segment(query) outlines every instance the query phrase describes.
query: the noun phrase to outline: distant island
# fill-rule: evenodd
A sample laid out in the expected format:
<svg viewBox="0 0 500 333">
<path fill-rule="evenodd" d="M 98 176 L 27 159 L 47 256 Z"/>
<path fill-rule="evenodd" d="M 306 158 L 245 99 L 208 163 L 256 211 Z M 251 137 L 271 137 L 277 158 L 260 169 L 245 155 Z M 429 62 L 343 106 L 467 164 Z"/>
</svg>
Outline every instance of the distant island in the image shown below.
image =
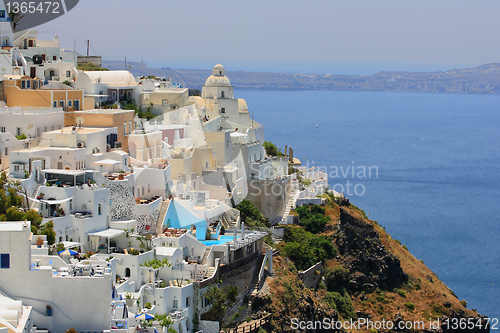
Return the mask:
<svg viewBox="0 0 500 333">
<path fill-rule="evenodd" d="M 234 87 L 240 89 L 268 89 L 291 90 L 333 90 L 356 91 L 394 91 L 417 92 L 464 93 L 491 94 L 500 94 L 500 63 L 491 63 L 472 68 L 456 69 L 434 72 L 381 72 L 371 75 L 351 75 L 313 74 L 257 72 L 237 71 L 226 71 L 227 75 L 231 77 L 231 82 Z M 211 69 L 175 69 L 167 67 L 159 68 L 150 68 L 145 64 L 137 62 L 128 62 L 127 66 L 134 76 L 151 76 L 172 78 L 172 81 L 193 89 L 201 89 L 206 79 L 211 73 Z M 114 70 L 124 69 L 125 65 L 122 61 L 103 61 L 101 66 Z"/>
</svg>

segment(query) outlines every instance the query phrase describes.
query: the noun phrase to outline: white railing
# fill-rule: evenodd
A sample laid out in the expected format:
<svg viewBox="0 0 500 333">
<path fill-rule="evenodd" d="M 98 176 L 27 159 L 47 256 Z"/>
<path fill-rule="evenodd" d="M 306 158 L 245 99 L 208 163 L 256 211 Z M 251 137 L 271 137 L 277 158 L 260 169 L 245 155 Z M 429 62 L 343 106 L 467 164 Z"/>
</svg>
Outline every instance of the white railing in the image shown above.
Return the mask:
<svg viewBox="0 0 500 333">
<path fill-rule="evenodd" d="M 245 246 L 249 245 L 258 240 L 265 237 L 268 234 L 265 232 L 255 231 L 248 235 L 247 236 L 246 232 L 244 237 L 236 240 L 236 242 L 233 240 L 229 242 L 228 243 L 231 251 L 235 251 Z"/>
<path fill-rule="evenodd" d="M 63 109 L 59 107 L 53 108 L 55 107 L 45 107 L 23 106 L 16 106 L 14 107 L 8 107 L 0 108 L 0 113 L 7 114 L 33 114 L 35 115 L 39 114 L 62 113 Z"/>
<path fill-rule="evenodd" d="M 179 310 L 174 310 L 169 313 L 169 317 L 175 322 L 175 321 L 179 321 L 184 319 L 187 318 L 188 314 L 188 309 L 186 308 Z"/>
</svg>

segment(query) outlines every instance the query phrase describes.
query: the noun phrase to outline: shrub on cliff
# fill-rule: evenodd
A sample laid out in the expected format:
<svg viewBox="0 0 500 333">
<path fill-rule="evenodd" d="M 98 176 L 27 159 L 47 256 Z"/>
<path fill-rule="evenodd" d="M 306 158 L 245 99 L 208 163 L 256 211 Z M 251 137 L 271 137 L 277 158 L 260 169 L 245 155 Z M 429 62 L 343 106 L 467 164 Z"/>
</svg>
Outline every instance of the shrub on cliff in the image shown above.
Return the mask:
<svg viewBox="0 0 500 333">
<path fill-rule="evenodd" d="M 246 226 L 253 227 L 251 226 L 265 227 L 269 220 L 264 216 L 263 216 L 250 200 L 245 199 L 239 203 L 237 207 L 236 207 L 240 212 L 241 221 L 245 222 Z"/>
<path fill-rule="evenodd" d="M 286 227 L 284 238 L 285 243 L 281 249 L 285 255 L 292 261 L 299 270 L 304 270 L 320 261 L 323 261 L 334 256 L 337 251 L 329 239 L 325 236 L 318 236 L 304 230 L 305 229 L 294 227 Z"/>
<path fill-rule="evenodd" d="M 352 303 L 350 296 L 343 287 L 339 292 L 327 292 L 325 296 L 325 300 L 332 308 L 336 309 L 343 318 L 357 318 L 356 312 Z"/>
<path fill-rule="evenodd" d="M 318 205 L 304 205 L 306 206 L 298 207 L 295 211 L 298 215 L 300 219 L 300 225 L 304 226 L 305 230 L 313 233 L 318 233 L 323 231 L 329 220 L 325 215 L 325 209 Z"/>
<path fill-rule="evenodd" d="M 339 265 L 333 269 L 328 266 L 325 270 L 325 281 L 328 291 L 337 291 L 341 288 L 348 286 L 349 276 L 349 271 L 343 267 Z"/>
</svg>

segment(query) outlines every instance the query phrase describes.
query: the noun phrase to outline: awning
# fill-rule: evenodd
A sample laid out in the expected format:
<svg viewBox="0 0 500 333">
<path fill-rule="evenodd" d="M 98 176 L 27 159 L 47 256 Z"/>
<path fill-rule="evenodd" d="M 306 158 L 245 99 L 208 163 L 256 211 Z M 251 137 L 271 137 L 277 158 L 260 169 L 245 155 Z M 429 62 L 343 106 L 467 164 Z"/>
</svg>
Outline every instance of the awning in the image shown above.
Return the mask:
<svg viewBox="0 0 500 333">
<path fill-rule="evenodd" d="M 93 163 L 93 165 L 110 165 L 121 164 L 122 162 L 110 159 L 104 159 Z"/>
<path fill-rule="evenodd" d="M 60 204 L 68 201 L 72 199 L 74 197 L 70 197 L 68 198 L 57 200 L 48 200 L 40 199 L 39 201 L 44 203 L 51 204 Z"/>
<path fill-rule="evenodd" d="M 107 238 L 114 238 L 123 234 L 125 234 L 125 232 L 124 230 L 116 229 L 110 229 L 112 228 L 96 232 L 91 233 L 87 233 L 87 235 L 100 237 Z"/>
<path fill-rule="evenodd" d="M 246 134 L 241 133 L 237 132 L 233 132 L 235 133 L 231 133 L 230 136 L 233 137 L 245 137 L 248 135 Z"/>
</svg>

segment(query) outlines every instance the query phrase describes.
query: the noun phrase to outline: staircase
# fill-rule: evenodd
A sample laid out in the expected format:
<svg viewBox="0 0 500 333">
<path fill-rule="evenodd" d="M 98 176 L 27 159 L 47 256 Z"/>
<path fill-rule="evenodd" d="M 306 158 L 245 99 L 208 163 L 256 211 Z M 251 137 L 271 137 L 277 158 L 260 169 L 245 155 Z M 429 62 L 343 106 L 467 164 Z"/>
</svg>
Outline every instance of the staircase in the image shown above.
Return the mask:
<svg viewBox="0 0 500 333">
<path fill-rule="evenodd" d="M 206 277 L 209 278 L 213 276 L 211 275 L 213 275 L 215 271 L 215 267 L 209 267 L 207 270 Z"/>
<path fill-rule="evenodd" d="M 157 225 L 156 227 L 157 233 L 162 233 L 163 231 L 163 222 L 165 218 L 166 214 L 169 204 L 170 201 L 163 201 L 162 204 L 158 218 Z"/>
<path fill-rule="evenodd" d="M 241 319 L 244 320 L 248 317 L 250 317 L 252 312 L 252 303 L 251 299 L 252 299 L 256 296 L 259 291 L 259 272 L 265 257 L 261 255 L 256 265 L 256 270 L 255 270 L 251 285 L 250 284 L 248 295 L 249 295 L 247 303 L 242 303 L 245 308 L 241 313 Z"/>
<path fill-rule="evenodd" d="M 287 224 L 287 219 L 290 214 L 290 211 L 295 207 L 299 192 L 298 189 L 294 188 L 293 188 L 291 192 L 290 197 L 287 203 L 285 210 L 281 219 L 279 222 L 279 224 Z"/>
<path fill-rule="evenodd" d="M 202 258 L 201 263 L 203 265 L 207 264 L 206 263 L 207 258 L 211 248 L 209 247 L 208 247 L 205 252 Z"/>
<path fill-rule="evenodd" d="M 42 183 L 35 183 L 37 184 L 31 194 L 31 198 L 36 198 L 37 195 L 40 187 L 44 185 L 43 181 Z M 32 209 L 38 211 L 40 203 L 37 201 L 33 201 L 32 205 L 29 207 Z"/>
</svg>

